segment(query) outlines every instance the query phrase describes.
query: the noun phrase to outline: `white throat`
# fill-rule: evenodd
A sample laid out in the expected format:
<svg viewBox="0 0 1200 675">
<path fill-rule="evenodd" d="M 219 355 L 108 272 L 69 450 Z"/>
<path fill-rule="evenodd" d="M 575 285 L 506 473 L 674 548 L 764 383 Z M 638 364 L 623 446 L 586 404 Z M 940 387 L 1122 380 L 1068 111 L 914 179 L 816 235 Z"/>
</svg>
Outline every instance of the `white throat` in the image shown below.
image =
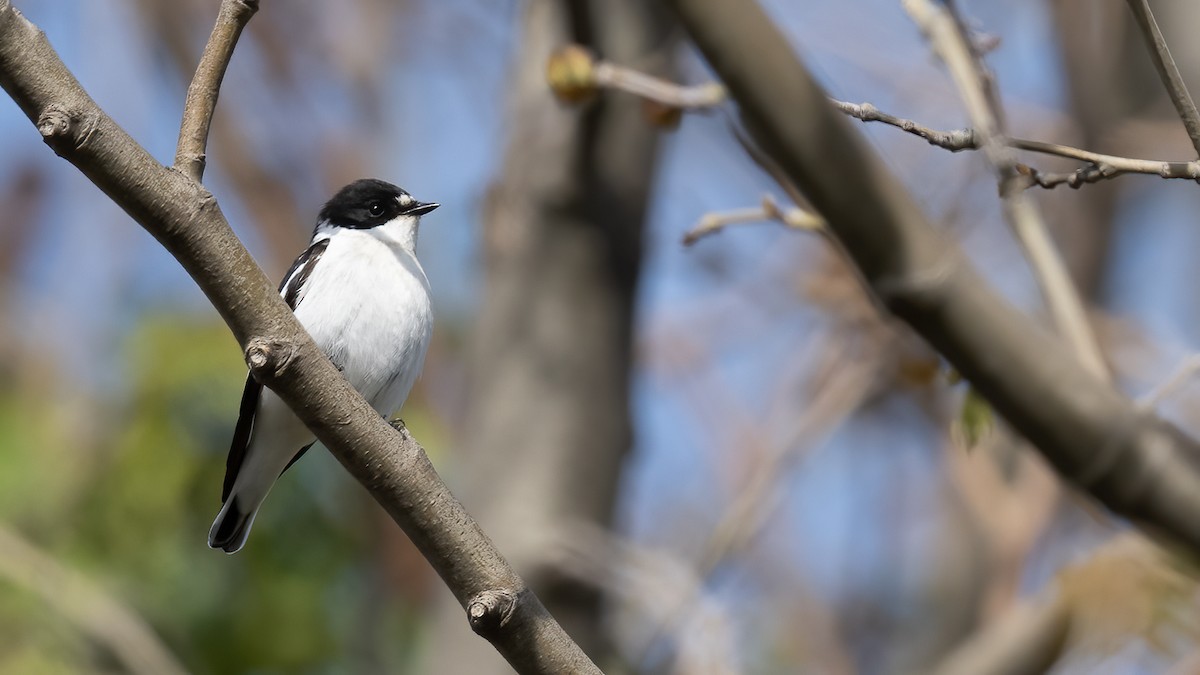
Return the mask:
<svg viewBox="0 0 1200 675">
<path fill-rule="evenodd" d="M 378 241 L 394 251 L 406 253 L 415 259 L 419 227 L 419 217 L 403 215 L 376 227 L 363 229 L 341 228 L 335 227 L 326 222 L 322 222 L 317 229 L 314 239 L 332 236 L 339 233 L 356 237 L 367 237 Z"/>
</svg>

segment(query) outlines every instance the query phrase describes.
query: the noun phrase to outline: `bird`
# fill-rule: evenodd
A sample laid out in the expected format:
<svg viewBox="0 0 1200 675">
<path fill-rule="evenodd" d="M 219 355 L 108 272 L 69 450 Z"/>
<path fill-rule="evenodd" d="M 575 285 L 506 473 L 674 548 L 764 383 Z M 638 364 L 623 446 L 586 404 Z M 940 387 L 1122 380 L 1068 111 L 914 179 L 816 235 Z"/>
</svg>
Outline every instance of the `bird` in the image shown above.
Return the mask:
<svg viewBox="0 0 1200 675">
<path fill-rule="evenodd" d="M 309 246 L 296 258 L 279 287 L 280 294 L 310 335 L 358 392 L 387 420 L 400 410 L 422 369 L 432 333 L 433 318 L 429 282 L 415 253 L 421 217 L 439 207 L 437 203 L 418 201 L 402 188 L 378 179 L 359 179 L 343 187 L 320 210 Z M 234 554 L 245 545 L 257 512 L 277 479 L 315 443 L 315 437 L 276 394 L 247 375 L 227 462 L 219 512 L 208 534 L 208 547 Z"/>
</svg>

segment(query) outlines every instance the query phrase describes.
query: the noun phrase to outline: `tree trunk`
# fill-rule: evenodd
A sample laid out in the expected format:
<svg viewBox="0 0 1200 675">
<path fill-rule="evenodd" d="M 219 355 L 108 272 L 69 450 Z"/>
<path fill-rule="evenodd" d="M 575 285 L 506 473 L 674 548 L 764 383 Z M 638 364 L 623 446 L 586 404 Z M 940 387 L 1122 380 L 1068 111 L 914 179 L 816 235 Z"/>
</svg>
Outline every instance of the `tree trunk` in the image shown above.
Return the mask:
<svg viewBox="0 0 1200 675">
<path fill-rule="evenodd" d="M 572 41 L 585 43 L 607 59 L 660 73 L 670 57 L 662 24 L 643 0 L 609 0 L 599 3 L 530 0 L 525 6 L 520 50 L 511 87 L 511 139 L 500 180 L 488 199 L 483 246 L 486 274 L 482 309 L 471 338 L 469 408 L 457 459 L 457 492 L 555 616 L 595 660 L 606 660 L 609 648 L 599 621 L 600 594 L 556 572 L 553 562 L 555 541 L 579 521 L 609 526 L 624 458 L 632 440 L 629 401 L 633 313 L 641 253 L 642 227 L 654 170 L 657 131 L 643 120 L 640 101 L 622 93 L 607 93 L 586 107 L 565 107 L 553 99 L 544 79 L 546 60 L 553 50 Z M 485 643 L 473 637 L 457 606 L 447 597 L 426 672 L 498 672 L 506 668 Z"/>
</svg>

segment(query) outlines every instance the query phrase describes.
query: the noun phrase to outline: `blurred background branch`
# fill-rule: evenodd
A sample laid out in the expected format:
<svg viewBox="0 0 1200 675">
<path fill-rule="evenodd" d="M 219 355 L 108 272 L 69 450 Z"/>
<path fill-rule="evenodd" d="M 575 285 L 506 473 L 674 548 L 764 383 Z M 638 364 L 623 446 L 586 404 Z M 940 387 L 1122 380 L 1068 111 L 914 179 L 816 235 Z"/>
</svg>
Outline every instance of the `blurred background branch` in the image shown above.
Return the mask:
<svg viewBox="0 0 1200 675">
<path fill-rule="evenodd" d="M 10 529 L 0 526 L 0 574 L 6 581 L 40 597 L 47 605 L 60 613 L 90 638 L 111 652 L 128 672 L 135 675 L 183 675 L 187 671 L 140 616 L 80 574 L 64 567 L 53 557 L 39 550 Z"/>
<path fill-rule="evenodd" d="M 547 560 L 549 536 L 565 522 L 611 528 L 621 476 L 632 441 L 630 388 L 634 311 L 642 263 L 643 227 L 658 150 L 658 132 L 646 123 L 638 100 L 608 97 L 583 110 L 560 107 L 545 86 L 545 67 L 552 50 L 565 41 L 576 41 L 653 73 L 670 73 L 674 43 L 658 10 L 640 0 L 582 1 L 534 0 L 524 5 L 518 30 L 522 38 L 509 85 L 507 111 L 512 126 L 502 168 L 486 199 L 482 233 L 483 297 L 467 351 L 470 374 L 460 444 L 461 467 L 458 474 L 466 502 L 572 635 L 582 636 L 584 649 L 601 665 L 615 659 L 601 626 L 602 597 L 595 586 L 563 574 Z M 495 656 L 464 646 L 449 603 L 445 604 L 428 672 L 487 672 L 496 669 Z"/>
<path fill-rule="evenodd" d="M 1148 0 L 1127 0 L 1128 5 L 1142 34 L 1156 70 L 1188 134 L 1196 153 L 1200 156 L 1200 112 L 1193 101 L 1177 65 L 1172 57 L 1160 28 L 1149 6 Z"/>
<path fill-rule="evenodd" d="M 716 233 L 731 225 L 768 221 L 775 221 L 789 228 L 812 231 L 822 228 L 825 224 L 818 216 L 799 208 L 794 207 L 782 209 L 770 194 L 763 195 L 761 206 L 716 213 L 707 214 L 690 230 L 683 236 L 683 244 L 690 246 L 703 238 Z"/>
<path fill-rule="evenodd" d="M 602 89 L 621 90 L 669 108 L 704 111 L 726 104 L 729 98 L 722 86 L 714 82 L 697 85 L 679 85 L 608 61 L 598 60 L 585 49 L 577 45 L 568 45 L 550 56 L 547 67 L 548 83 L 558 96 L 568 102 L 585 101 Z M 1104 154 L 1062 144 L 1002 136 L 998 142 L 1013 149 L 1083 161 L 1088 164 L 1072 172 L 1049 173 L 1011 160 L 1012 170 L 1025 178 L 1016 182 L 1028 186 L 1036 185 L 1050 190 L 1064 183 L 1074 188 L 1131 173 L 1157 176 L 1166 179 L 1200 180 L 1200 160 L 1178 161 L 1141 159 Z M 886 112 L 867 102 L 856 104 L 829 97 L 830 102 L 843 113 L 864 122 L 880 122 L 921 138 L 931 145 L 955 152 L 984 148 L 980 133 L 974 127 L 943 131 Z M 924 7 L 923 12 L 930 12 L 926 3 L 914 3 L 913 7 Z"/>
<path fill-rule="evenodd" d="M 680 0 L 674 4 L 692 36 L 740 104 L 752 130 L 809 197 L 885 305 L 919 331 L 955 365 L 1013 425 L 1031 440 L 1063 473 L 1115 511 L 1164 529 L 1190 547 L 1200 546 L 1200 531 L 1188 513 L 1200 508 L 1200 454 L 1194 442 L 1168 423 L 1141 415 L 1128 400 L 1105 385 L 1094 369 L 1082 368 L 1047 337 L 1025 327 L 1030 322 L 993 294 L 959 257 L 953 246 L 936 235 L 902 189 L 882 170 L 840 119 L 773 25 L 754 4 L 745 6 L 735 17 L 709 0 Z M 776 92 L 763 73 L 784 74 L 796 83 L 788 92 Z M 1085 390 L 1094 398 L 1083 408 L 1074 398 Z M 1055 377 L 1044 379 L 1048 362 L 1055 363 Z M 832 146 L 841 154 L 833 160 Z"/>
<path fill-rule="evenodd" d="M 904 5 L 949 71 L 961 96 L 981 148 L 997 175 L 1005 217 L 1022 245 L 1058 331 L 1086 368 L 1103 381 L 1110 378 L 1107 366 L 1079 296 L 1063 262 L 1051 240 L 1039 207 L 1022 188 L 1015 154 L 1006 140 L 999 94 L 994 81 L 953 3 L 940 4 L 927 0 L 904 0 Z"/>
</svg>

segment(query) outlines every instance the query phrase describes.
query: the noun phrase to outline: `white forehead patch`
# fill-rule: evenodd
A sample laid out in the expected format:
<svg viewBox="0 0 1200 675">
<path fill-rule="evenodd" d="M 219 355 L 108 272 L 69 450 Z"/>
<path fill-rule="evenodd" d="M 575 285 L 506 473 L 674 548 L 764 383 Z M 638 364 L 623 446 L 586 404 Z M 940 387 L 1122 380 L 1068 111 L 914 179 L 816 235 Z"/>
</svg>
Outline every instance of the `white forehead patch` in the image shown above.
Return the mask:
<svg viewBox="0 0 1200 675">
<path fill-rule="evenodd" d="M 408 207 L 412 205 L 415 201 L 410 195 L 406 194 L 401 194 L 397 199 L 399 203 L 402 207 Z"/>
</svg>

